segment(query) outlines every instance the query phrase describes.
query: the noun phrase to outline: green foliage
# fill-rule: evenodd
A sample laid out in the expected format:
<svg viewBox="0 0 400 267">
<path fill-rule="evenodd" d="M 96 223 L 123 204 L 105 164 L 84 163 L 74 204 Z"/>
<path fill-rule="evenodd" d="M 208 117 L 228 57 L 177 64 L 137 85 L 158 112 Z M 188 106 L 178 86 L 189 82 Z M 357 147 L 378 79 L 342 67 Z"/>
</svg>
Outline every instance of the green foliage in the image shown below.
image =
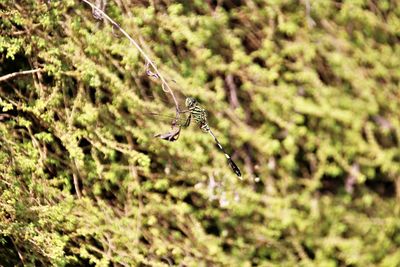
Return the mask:
<svg viewBox="0 0 400 267">
<path fill-rule="evenodd" d="M 173 104 L 162 101 L 167 97 L 157 80 L 145 75 L 145 61 L 134 47 L 108 24 L 93 18 L 91 8 L 80 1 L 22 1 L 0 0 L 0 76 L 24 70 L 39 69 L 35 73 L 15 76 L 0 83 L 0 265 L 57 266 L 324 266 L 400 266 L 400 228 L 399 211 L 400 187 L 400 5 L 395 1 L 283 1 L 167 1 L 107 1 L 106 12 L 140 43 L 177 93 L 194 96 L 209 110 L 210 124 L 223 145 L 232 151 L 244 174 L 244 181 L 237 180 L 209 136 L 194 126 L 183 130 L 177 142 L 169 143 L 153 137 L 156 133 L 167 132 L 171 126 L 147 115 L 146 111 L 171 112 Z"/>
</svg>

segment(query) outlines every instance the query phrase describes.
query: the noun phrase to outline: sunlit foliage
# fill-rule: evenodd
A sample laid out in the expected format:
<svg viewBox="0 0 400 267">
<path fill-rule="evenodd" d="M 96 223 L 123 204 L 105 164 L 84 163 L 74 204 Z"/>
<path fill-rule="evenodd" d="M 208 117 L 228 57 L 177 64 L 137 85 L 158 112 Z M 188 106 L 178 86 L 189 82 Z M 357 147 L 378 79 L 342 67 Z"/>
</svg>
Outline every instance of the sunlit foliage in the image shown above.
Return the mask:
<svg viewBox="0 0 400 267">
<path fill-rule="evenodd" d="M 106 0 L 105 12 L 117 22 L 137 41 L 156 64 L 178 95 L 196 97 L 209 111 L 210 125 L 242 169 L 244 181 L 238 180 L 228 167 L 224 155 L 215 148 L 212 139 L 194 126 L 183 130 L 177 142 L 166 142 L 152 136 L 170 129 L 170 124 L 152 116 L 148 112 L 174 113 L 174 106 L 157 80 L 146 75 L 146 62 L 137 50 L 116 29 L 93 14 L 91 8 L 80 1 L 0 0 L 0 265 L 55 266 L 356 266 L 400 266 L 400 221 L 399 217 L 400 179 L 400 4 L 395 0 L 319 1 L 258 0 L 174 1 L 164 0 L 144 1 Z M 34 71 L 5 79 L 5 75 L 27 70 Z"/>
</svg>

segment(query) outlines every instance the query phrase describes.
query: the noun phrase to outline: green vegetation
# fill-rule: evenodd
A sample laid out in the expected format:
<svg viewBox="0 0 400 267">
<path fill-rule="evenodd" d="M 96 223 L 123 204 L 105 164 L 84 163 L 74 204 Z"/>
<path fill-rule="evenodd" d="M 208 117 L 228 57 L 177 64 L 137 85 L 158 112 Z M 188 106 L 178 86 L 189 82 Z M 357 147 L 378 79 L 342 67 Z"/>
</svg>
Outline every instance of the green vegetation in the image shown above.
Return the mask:
<svg viewBox="0 0 400 267">
<path fill-rule="evenodd" d="M 194 126 L 183 130 L 178 141 L 168 142 L 152 136 L 170 130 L 169 124 L 148 116 L 143 110 L 174 111 L 174 103 L 162 101 L 167 97 L 158 80 L 146 75 L 146 62 L 134 46 L 107 22 L 94 18 L 90 7 L 79 1 L 0 0 L 0 266 L 327 266 L 400 266 L 400 3 L 394 0 L 293 1 L 287 0 L 145 1 L 109 0 L 105 11 L 143 47 L 176 92 L 196 97 L 209 111 L 209 122 L 221 142 L 233 156 L 243 173 L 243 181 L 238 180 L 228 167 L 224 155 L 215 148 L 212 138 Z M 29 70 L 13 77 L 4 75 Z"/>
</svg>

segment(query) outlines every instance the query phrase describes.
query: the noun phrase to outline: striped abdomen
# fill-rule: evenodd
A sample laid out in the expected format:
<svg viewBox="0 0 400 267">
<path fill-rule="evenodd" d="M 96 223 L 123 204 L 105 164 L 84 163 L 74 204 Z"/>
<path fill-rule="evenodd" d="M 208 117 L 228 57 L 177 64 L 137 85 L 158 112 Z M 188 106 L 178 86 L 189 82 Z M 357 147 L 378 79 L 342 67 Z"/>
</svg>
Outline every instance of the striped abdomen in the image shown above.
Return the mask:
<svg viewBox="0 0 400 267">
<path fill-rule="evenodd" d="M 202 107 L 198 105 L 197 101 L 193 98 L 190 97 L 186 98 L 186 106 L 188 109 L 190 113 L 184 125 L 185 127 L 189 126 L 191 118 L 192 116 L 194 120 L 200 127 L 204 132 L 207 132 L 212 136 L 218 147 L 225 155 L 226 159 L 227 157 L 228 164 L 235 174 L 241 179 L 241 172 L 237 165 L 235 163 L 230 156 L 224 149 L 216 137 L 213 133 L 208 125 L 207 119 L 207 115 L 206 111 Z"/>
</svg>

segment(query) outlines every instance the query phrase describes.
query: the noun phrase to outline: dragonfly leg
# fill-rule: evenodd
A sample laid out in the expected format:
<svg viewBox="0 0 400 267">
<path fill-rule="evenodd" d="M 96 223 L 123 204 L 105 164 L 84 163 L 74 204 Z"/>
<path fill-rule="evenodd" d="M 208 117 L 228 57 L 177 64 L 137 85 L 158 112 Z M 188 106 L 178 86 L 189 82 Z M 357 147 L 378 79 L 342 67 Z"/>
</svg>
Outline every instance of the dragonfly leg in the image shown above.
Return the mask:
<svg viewBox="0 0 400 267">
<path fill-rule="evenodd" d="M 191 114 L 190 112 L 187 118 L 182 126 L 182 127 L 186 127 L 185 128 L 189 126 L 191 121 Z"/>
</svg>

